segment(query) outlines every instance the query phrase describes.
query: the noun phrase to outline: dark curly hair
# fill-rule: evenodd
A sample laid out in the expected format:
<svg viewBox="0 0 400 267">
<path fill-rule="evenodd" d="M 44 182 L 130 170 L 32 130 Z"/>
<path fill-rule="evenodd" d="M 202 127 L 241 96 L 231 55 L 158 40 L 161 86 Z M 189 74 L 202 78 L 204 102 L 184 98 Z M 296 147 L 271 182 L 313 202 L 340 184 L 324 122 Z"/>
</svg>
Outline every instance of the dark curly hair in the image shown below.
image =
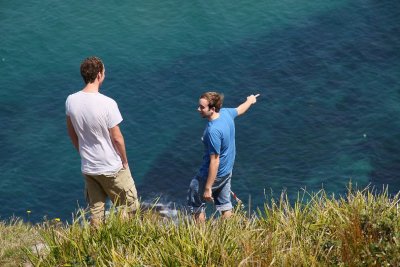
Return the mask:
<svg viewBox="0 0 400 267">
<path fill-rule="evenodd" d="M 85 83 L 85 84 L 92 83 L 94 82 L 98 74 L 103 72 L 104 67 L 103 63 L 101 59 L 97 57 L 88 57 L 81 63 L 80 68 L 81 75 Z"/>
</svg>

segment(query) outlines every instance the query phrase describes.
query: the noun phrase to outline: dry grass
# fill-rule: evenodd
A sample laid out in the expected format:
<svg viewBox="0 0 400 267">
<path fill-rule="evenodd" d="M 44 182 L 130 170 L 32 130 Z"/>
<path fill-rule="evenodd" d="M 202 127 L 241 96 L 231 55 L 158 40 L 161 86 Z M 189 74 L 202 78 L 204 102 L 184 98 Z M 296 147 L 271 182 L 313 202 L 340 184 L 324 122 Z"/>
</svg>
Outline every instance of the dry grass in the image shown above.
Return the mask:
<svg viewBox="0 0 400 267">
<path fill-rule="evenodd" d="M 28 259 L 24 251 L 25 248 L 33 246 L 40 243 L 41 237 L 37 231 L 38 227 L 35 227 L 18 219 L 13 218 L 8 222 L 0 222 L 0 266 L 19 266 L 24 264 Z"/>
<path fill-rule="evenodd" d="M 92 229 L 85 220 L 68 225 L 42 225 L 36 229 L 18 222 L 11 225 L 2 224 L 0 229 L 2 240 L 7 248 L 2 250 L 2 255 L 9 253 L 5 259 L 22 262 L 27 256 L 34 266 L 396 266 L 400 261 L 400 230 L 399 195 L 390 197 L 386 191 L 380 194 L 374 194 L 368 190 L 356 191 L 349 190 L 347 197 L 328 197 L 324 191 L 306 195 L 307 201 L 300 200 L 293 204 L 289 203 L 284 193 L 279 200 L 270 200 L 258 214 L 250 217 L 242 210 L 237 210 L 230 220 L 209 220 L 205 225 L 195 225 L 189 217 L 180 214 L 177 220 L 167 220 L 158 218 L 150 211 L 138 212 L 135 217 L 127 221 L 120 220 L 117 214 L 112 213 L 106 224 L 96 230 Z M 48 253 L 38 253 L 25 248 L 25 255 L 20 251 L 21 247 L 29 247 L 32 243 L 31 233 L 40 231 L 40 236 L 49 249 Z M 14 228 L 20 229 L 18 236 L 2 238 Z"/>
</svg>

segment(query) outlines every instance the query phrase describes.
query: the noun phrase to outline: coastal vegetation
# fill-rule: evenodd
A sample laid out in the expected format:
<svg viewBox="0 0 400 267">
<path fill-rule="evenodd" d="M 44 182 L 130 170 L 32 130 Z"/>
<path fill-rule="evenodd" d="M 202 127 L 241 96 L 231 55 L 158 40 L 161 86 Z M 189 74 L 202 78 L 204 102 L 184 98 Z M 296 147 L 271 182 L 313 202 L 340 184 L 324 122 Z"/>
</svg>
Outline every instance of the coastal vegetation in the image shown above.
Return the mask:
<svg viewBox="0 0 400 267">
<path fill-rule="evenodd" d="M 196 225 L 189 217 L 180 212 L 176 218 L 163 217 L 151 210 L 139 211 L 131 219 L 120 219 L 117 212 L 111 212 L 106 223 L 97 229 L 93 229 L 83 215 L 71 224 L 67 224 L 53 220 L 34 225 L 15 219 L 0 224 L 0 266 L 24 265 L 29 266 L 396 266 L 400 261 L 400 223 L 399 194 L 391 197 L 386 189 L 379 193 L 369 188 L 362 190 L 353 190 L 350 185 L 345 196 L 327 195 L 324 190 L 314 193 L 302 192 L 294 203 L 289 201 L 285 192 L 279 198 L 267 200 L 262 208 L 252 214 L 237 205 L 233 218 L 226 220 L 211 218 L 203 225 Z"/>
</svg>

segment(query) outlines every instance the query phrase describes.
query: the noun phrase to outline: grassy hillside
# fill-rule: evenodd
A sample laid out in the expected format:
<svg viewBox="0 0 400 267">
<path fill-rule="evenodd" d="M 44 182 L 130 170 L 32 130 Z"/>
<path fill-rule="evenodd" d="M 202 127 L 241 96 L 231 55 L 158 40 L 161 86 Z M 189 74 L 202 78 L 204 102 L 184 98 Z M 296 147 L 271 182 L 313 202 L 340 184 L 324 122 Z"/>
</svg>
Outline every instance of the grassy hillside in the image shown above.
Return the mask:
<svg viewBox="0 0 400 267">
<path fill-rule="evenodd" d="M 376 194 L 367 189 L 362 191 L 353 191 L 349 189 L 347 196 L 341 197 L 327 196 L 324 191 L 311 194 L 306 193 L 297 202 L 290 204 L 286 195 L 282 194 L 279 200 L 269 200 L 259 212 L 250 216 L 245 211 L 238 209 L 230 220 L 211 219 L 204 225 L 195 225 L 190 218 L 181 214 L 174 220 L 157 216 L 152 211 L 138 212 L 131 220 L 120 220 L 118 214 L 110 215 L 106 224 L 98 229 L 92 229 L 85 220 L 66 225 L 51 220 L 38 225 L 32 225 L 16 220 L 0 223 L 0 266 L 28 264 L 35 266 L 396 266 L 400 261 L 400 222 L 399 195 L 389 197 L 387 192 Z"/>
</svg>

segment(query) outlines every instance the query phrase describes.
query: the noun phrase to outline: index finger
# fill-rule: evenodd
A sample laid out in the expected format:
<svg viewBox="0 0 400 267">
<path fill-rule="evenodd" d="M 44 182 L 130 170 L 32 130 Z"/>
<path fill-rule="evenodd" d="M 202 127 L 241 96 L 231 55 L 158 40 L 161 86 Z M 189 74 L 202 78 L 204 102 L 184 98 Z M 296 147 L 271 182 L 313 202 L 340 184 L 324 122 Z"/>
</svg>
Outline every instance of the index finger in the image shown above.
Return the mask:
<svg viewBox="0 0 400 267">
<path fill-rule="evenodd" d="M 255 97 L 258 98 L 256 97 L 260 96 L 260 94 L 256 94 Z"/>
</svg>

